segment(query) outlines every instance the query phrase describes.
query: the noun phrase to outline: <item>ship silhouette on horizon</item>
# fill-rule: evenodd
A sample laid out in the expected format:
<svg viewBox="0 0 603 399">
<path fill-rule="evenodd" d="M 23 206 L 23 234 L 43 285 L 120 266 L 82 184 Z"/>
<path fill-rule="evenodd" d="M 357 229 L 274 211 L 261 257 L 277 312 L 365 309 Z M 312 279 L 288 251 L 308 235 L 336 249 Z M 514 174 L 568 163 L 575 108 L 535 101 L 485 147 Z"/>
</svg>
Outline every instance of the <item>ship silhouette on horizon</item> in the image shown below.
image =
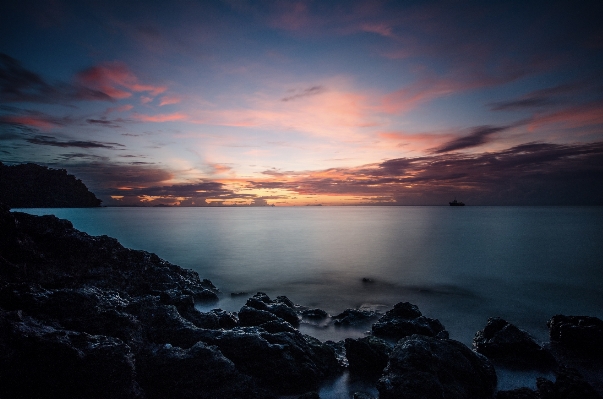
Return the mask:
<svg viewBox="0 0 603 399">
<path fill-rule="evenodd" d="M 449 202 L 449 205 L 452 206 L 464 206 L 466 205 L 462 202 L 457 201 L 456 198 L 451 202 Z"/>
</svg>

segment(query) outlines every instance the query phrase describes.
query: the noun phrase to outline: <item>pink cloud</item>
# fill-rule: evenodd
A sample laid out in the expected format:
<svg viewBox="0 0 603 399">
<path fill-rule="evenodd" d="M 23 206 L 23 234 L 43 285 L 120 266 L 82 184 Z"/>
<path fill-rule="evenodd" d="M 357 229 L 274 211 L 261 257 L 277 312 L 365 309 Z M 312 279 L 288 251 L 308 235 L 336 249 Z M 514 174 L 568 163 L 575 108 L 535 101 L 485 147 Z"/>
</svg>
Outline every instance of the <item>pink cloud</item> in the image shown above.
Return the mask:
<svg viewBox="0 0 603 399">
<path fill-rule="evenodd" d="M 603 102 L 599 101 L 582 105 L 566 108 L 552 113 L 537 115 L 528 123 L 528 129 L 532 131 L 549 124 L 561 124 L 570 128 L 575 128 L 603 124 Z"/>
<path fill-rule="evenodd" d="M 124 105 L 116 107 L 112 107 L 108 108 L 105 112 L 105 115 L 107 115 L 114 112 L 125 112 L 129 111 L 133 109 L 133 106 L 129 104 Z"/>
<path fill-rule="evenodd" d="M 1 121 L 6 123 L 23 125 L 30 126 L 47 130 L 52 128 L 58 124 L 53 122 L 52 121 L 42 117 L 28 116 L 6 116 L 0 118 Z"/>
<path fill-rule="evenodd" d="M 161 122 L 180 121 L 187 120 L 188 116 L 181 112 L 175 112 L 177 113 L 165 114 L 148 115 L 140 114 L 136 114 L 132 116 L 136 120 L 144 122 Z"/>
<path fill-rule="evenodd" d="M 115 99 L 124 99 L 132 96 L 132 92 L 146 92 L 153 96 L 163 93 L 167 88 L 164 86 L 158 86 L 141 84 L 135 74 L 129 70 L 127 66 L 120 62 L 115 62 L 111 63 L 106 63 L 86 69 L 78 74 L 76 78 L 80 84 L 103 92 Z"/>
<path fill-rule="evenodd" d="M 161 98 L 159 105 L 160 106 L 175 104 L 179 103 L 181 102 L 181 98 L 179 96 L 171 95 L 166 95 Z"/>
</svg>

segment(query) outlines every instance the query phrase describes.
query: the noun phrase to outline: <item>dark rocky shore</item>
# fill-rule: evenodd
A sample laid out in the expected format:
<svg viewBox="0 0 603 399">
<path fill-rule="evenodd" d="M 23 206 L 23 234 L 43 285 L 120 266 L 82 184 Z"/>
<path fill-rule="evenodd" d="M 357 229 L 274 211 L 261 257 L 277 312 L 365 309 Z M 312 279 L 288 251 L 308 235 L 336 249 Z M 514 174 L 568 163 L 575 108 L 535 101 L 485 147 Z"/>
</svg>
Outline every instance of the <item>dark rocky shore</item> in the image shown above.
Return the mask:
<svg viewBox="0 0 603 399">
<path fill-rule="evenodd" d="M 93 237 L 74 229 L 70 222 L 53 217 L 11 213 L 4 205 L 0 211 L 0 398 L 269 398 L 282 396 L 316 398 L 320 386 L 348 369 L 352 378 L 365 380 L 377 387 L 379 398 L 476 398 L 532 398 L 551 399 L 574 398 L 600 398 L 603 349 L 603 321 L 587 317 L 554 316 L 549 322 L 551 342 L 542 347 L 524 331 L 500 318 L 491 318 L 475 337 L 473 350 L 449 337 L 445 327 L 437 320 L 424 316 L 415 305 L 401 302 L 383 315 L 353 308 L 331 317 L 319 309 L 310 309 L 294 304 L 286 297 L 270 298 L 261 292 L 251 296 L 237 314 L 217 309 L 205 313 L 197 310 L 194 303 L 218 301 L 218 290 L 209 280 L 201 280 L 195 272 L 178 267 L 147 252 L 127 249 L 108 236 Z M 374 319 L 370 335 L 359 339 L 323 343 L 298 331 L 300 321 L 330 318 L 338 325 L 348 326 Z M 554 381 L 538 378 L 536 391 L 527 388 L 497 392 L 496 365 L 522 370 L 530 369 L 549 370 L 557 376 Z M 357 392 L 354 398 L 371 398 L 370 394 Z"/>
</svg>

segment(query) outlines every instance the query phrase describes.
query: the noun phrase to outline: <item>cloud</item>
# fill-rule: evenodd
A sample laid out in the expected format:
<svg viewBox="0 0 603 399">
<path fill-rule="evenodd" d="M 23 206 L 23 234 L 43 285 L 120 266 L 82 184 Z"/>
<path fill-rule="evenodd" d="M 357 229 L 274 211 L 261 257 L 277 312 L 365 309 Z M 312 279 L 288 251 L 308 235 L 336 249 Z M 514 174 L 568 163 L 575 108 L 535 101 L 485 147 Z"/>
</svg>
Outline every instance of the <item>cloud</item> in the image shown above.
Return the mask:
<svg viewBox="0 0 603 399">
<path fill-rule="evenodd" d="M 168 87 L 144 84 L 140 83 L 138 78 L 124 63 L 118 62 L 112 62 L 91 67 L 78 73 L 76 77 L 77 81 L 83 86 L 104 93 L 113 99 L 122 99 L 131 97 L 133 92 L 143 92 L 154 97 L 164 92 Z"/>
<path fill-rule="evenodd" d="M 160 100 L 159 106 L 162 106 L 176 104 L 180 103 L 182 100 L 180 96 L 172 95 L 165 95 L 167 96 L 163 96 Z"/>
<path fill-rule="evenodd" d="M 155 122 L 162 123 L 160 122 L 180 121 L 187 120 L 188 116 L 184 113 L 180 112 L 175 112 L 177 113 L 165 114 L 148 115 L 140 114 L 133 114 L 133 119 L 143 122 Z"/>
<path fill-rule="evenodd" d="M 231 171 L 232 167 L 227 165 L 215 163 L 208 163 L 206 168 L 209 174 L 215 175 L 218 174 L 223 174 Z"/>
<path fill-rule="evenodd" d="M 492 126 L 482 126 L 476 128 L 468 135 L 454 139 L 432 150 L 433 153 L 442 153 L 479 146 L 486 143 L 490 140 L 490 136 L 497 133 L 508 129 L 509 126 L 496 127 Z"/>
<path fill-rule="evenodd" d="M 32 144 L 59 147 L 94 148 L 114 149 L 117 147 L 125 147 L 124 145 L 117 143 L 106 143 L 94 141 L 82 141 L 76 140 L 62 141 L 58 141 L 55 137 L 49 136 L 37 136 L 33 138 L 26 139 L 26 141 Z"/>
<path fill-rule="evenodd" d="M 59 83 L 51 84 L 47 82 L 39 75 L 24 68 L 19 61 L 3 53 L 0 53 L 0 101 L 7 103 L 16 102 L 45 103 L 63 103 L 80 100 L 95 100 L 110 101 L 113 99 L 104 92 L 79 85 L 75 85 L 67 83 Z"/>
<path fill-rule="evenodd" d="M 455 196 L 472 205 L 603 205 L 603 186 L 599 183 L 603 178 L 603 142 L 576 144 L 527 143 L 499 151 L 474 154 L 446 153 L 414 158 L 399 158 L 354 168 L 341 168 L 280 177 L 278 181 L 248 181 L 249 188 L 260 189 L 278 188 L 290 191 L 290 197 L 297 195 L 312 195 L 347 196 L 385 198 L 402 205 L 444 205 Z"/>
<path fill-rule="evenodd" d="M 90 124 L 100 126 L 114 128 L 120 128 L 122 123 L 126 121 L 122 119 L 121 118 L 113 120 L 109 120 L 103 117 L 104 118 L 98 119 L 86 119 L 86 122 Z"/>
<path fill-rule="evenodd" d="M 526 94 L 518 98 L 512 100 L 490 103 L 490 109 L 497 111 L 514 111 L 526 109 L 535 109 L 552 106 L 557 104 L 570 102 L 574 99 L 567 98 L 569 94 L 584 96 L 584 89 L 592 89 L 592 83 L 583 80 L 562 84 L 533 91 Z"/>
<path fill-rule="evenodd" d="M 313 86 L 309 88 L 305 89 L 298 93 L 295 93 L 289 96 L 282 98 L 281 101 L 286 102 L 306 97 L 311 96 L 317 95 L 325 92 L 327 88 L 317 85 L 319 86 Z"/>
<path fill-rule="evenodd" d="M 23 111 L 15 109 L 13 112 L 21 112 L 17 115 L 10 115 L 0 116 L 0 123 L 12 125 L 22 125 L 45 130 L 53 129 L 53 127 L 70 125 L 76 123 L 76 121 L 70 117 L 54 117 L 38 111 L 28 110 Z"/>
</svg>

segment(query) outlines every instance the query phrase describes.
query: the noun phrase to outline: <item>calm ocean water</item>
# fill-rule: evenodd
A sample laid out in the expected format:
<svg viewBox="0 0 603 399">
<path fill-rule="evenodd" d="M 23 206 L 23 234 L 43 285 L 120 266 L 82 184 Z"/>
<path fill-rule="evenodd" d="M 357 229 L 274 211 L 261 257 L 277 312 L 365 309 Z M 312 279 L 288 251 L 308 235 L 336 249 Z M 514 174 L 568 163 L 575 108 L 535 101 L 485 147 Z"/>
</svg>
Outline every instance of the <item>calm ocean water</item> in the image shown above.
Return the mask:
<svg viewBox="0 0 603 399">
<path fill-rule="evenodd" d="M 553 314 L 591 315 L 603 318 L 603 207 L 472 207 L 461 208 L 441 207 L 355 207 L 165 208 L 31 209 L 20 210 L 35 214 L 51 214 L 70 220 L 76 228 L 93 235 L 105 234 L 116 238 L 126 247 L 150 251 L 171 262 L 197 271 L 202 278 L 209 278 L 224 293 L 218 307 L 232 311 L 238 311 L 248 296 L 230 297 L 231 292 L 265 292 L 272 297 L 286 295 L 297 304 L 321 308 L 334 315 L 350 307 L 365 306 L 385 310 L 400 301 L 408 301 L 418 305 L 425 316 L 439 318 L 454 338 L 470 345 L 474 333 L 483 327 L 490 316 L 500 316 L 532 333 L 537 339 L 548 340 L 546 322 Z M 362 335 L 361 331 L 304 326 L 302 330 L 323 340 Z"/>
</svg>

